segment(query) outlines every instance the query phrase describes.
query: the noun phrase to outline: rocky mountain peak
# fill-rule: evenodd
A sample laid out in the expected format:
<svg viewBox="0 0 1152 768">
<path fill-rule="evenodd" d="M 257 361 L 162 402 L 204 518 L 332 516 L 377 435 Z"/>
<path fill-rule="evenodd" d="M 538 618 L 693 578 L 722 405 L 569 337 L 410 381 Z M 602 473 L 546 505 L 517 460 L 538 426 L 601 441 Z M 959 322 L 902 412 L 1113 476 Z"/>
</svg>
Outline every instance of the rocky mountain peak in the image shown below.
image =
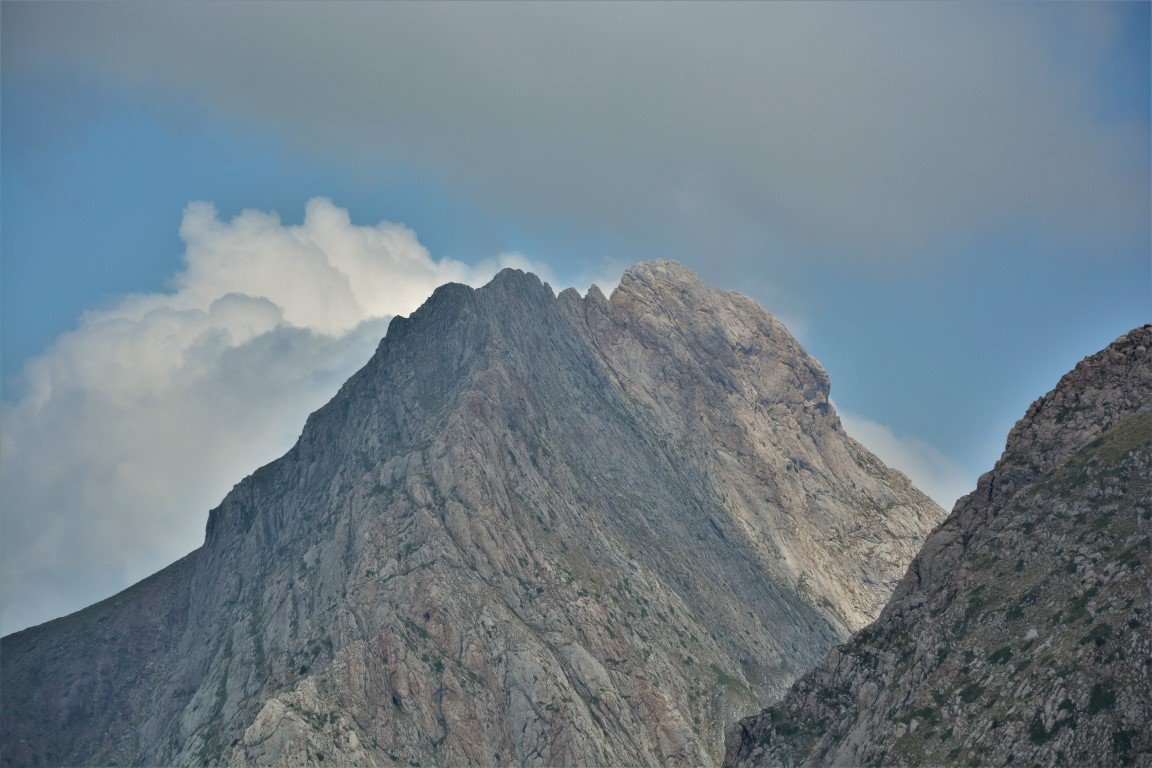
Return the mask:
<svg viewBox="0 0 1152 768">
<path fill-rule="evenodd" d="M 784 327 L 748 298 L 707 287 L 689 270 L 672 262 L 650 262 L 629 270 L 609 300 L 597 289 L 558 295 L 532 274 L 505 269 L 483 288 L 445 285 L 408 318 L 395 318 L 372 359 L 308 420 L 296 447 L 241 482 L 210 515 L 205 545 L 182 561 L 102 604 L 3 639 L 3 761 L 16 764 L 312 765 L 537 764 L 699 765 L 719 759 L 723 724 L 783 687 L 827 650 L 873 618 L 941 509 L 843 433 L 827 398 L 827 376 Z"/>
<path fill-rule="evenodd" d="M 694 271 L 677 261 L 665 259 L 658 259 L 642 262 L 627 269 L 623 274 L 619 285 L 624 290 L 636 289 L 638 286 L 661 287 L 666 290 L 674 290 L 680 287 L 694 287 L 703 285 L 702 281 Z"/>
<path fill-rule="evenodd" d="M 618 322 L 640 337 L 647 347 L 697 368 L 697 372 L 710 377 L 722 372 L 730 389 L 749 399 L 791 403 L 797 406 L 826 410 L 829 384 L 824 368 L 805 351 L 783 324 L 748 297 L 707 286 L 693 271 L 674 261 L 660 260 L 641 263 L 627 271 L 610 299 L 611 312 Z"/>
<path fill-rule="evenodd" d="M 517 268 L 507 267 L 498 272 L 486 285 L 474 290 L 480 295 L 491 295 L 498 298 L 520 295 L 548 296 L 552 297 L 552 289 L 535 274 Z"/>
<path fill-rule="evenodd" d="M 1152 325 L 1145 325 L 1129 331 L 1099 352 L 1084 359 L 1060 379 L 1055 388 L 1032 404 L 1025 415 L 1009 432 L 1005 450 L 995 469 L 982 477 L 974 495 L 985 497 L 988 502 L 1004 503 L 1020 490 L 1131 413 L 1152 405 Z"/>
</svg>

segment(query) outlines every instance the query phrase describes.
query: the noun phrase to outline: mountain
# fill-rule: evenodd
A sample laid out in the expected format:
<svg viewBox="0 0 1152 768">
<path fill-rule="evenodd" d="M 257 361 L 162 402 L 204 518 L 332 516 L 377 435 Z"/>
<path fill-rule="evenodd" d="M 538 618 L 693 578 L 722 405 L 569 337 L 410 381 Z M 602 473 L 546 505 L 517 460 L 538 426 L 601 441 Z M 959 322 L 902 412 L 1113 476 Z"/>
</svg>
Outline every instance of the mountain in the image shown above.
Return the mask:
<svg viewBox="0 0 1152 768">
<path fill-rule="evenodd" d="M 609 301 L 594 286 L 584 298 L 571 288 L 557 296 L 535 276 L 507 269 L 482 289 L 445 284 L 410 318 L 395 318 L 373 358 L 308 423 L 288 454 L 241 481 L 210 514 L 203 546 L 149 579 L 82 612 L 5 637 L 2 643 L 3 764 L 286 765 L 702 764 L 719 762 L 725 724 L 775 694 L 876 614 L 942 510 L 845 434 L 829 402 L 827 375 L 780 323 L 746 297 L 706 287 L 692 272 L 672 262 L 649 262 L 627 271 Z"/>
<path fill-rule="evenodd" d="M 734 766 L 970 765 L 1152 766 L 1152 589 L 1148 571 L 1152 552 L 1152 328 L 1143 325 L 1081 363 L 1033 406 L 1011 431 L 1002 457 L 926 542 L 878 620 L 798 681 L 781 701 L 758 716 L 742 720 L 729 734 L 725 763 Z"/>
</svg>

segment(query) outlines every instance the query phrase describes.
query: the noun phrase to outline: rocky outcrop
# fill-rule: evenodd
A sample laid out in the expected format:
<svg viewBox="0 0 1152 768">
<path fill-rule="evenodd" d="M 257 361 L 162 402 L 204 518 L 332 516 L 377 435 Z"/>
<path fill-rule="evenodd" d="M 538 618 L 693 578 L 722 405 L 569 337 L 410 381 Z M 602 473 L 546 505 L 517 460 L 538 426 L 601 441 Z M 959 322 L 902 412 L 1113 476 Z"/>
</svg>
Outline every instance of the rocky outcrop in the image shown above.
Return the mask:
<svg viewBox="0 0 1152 768">
<path fill-rule="evenodd" d="M 880 617 L 797 682 L 780 702 L 729 731 L 725 763 L 734 766 L 970 765 L 1152 765 L 1152 631 L 1152 599 L 1148 571 L 1152 545 L 1152 325 L 1128 333 L 1101 352 L 1083 361 L 1032 407 L 1010 433 L 1003 457 L 927 540 Z"/>
<path fill-rule="evenodd" d="M 709 288 L 677 263 L 652 261 L 627 271 L 614 295 L 554 293 L 533 275 L 507 269 L 482 289 L 444 285 L 410 318 L 395 318 L 373 359 L 308 421 L 295 448 L 240 483 L 210 515 L 204 546 L 164 572 L 86 611 L 3 638 L 4 764 L 404 765 L 702 764 L 719 761 L 724 724 L 771 696 L 875 615 L 942 510 L 844 434 L 828 399 L 828 377 L 779 322 L 745 297 Z"/>
</svg>

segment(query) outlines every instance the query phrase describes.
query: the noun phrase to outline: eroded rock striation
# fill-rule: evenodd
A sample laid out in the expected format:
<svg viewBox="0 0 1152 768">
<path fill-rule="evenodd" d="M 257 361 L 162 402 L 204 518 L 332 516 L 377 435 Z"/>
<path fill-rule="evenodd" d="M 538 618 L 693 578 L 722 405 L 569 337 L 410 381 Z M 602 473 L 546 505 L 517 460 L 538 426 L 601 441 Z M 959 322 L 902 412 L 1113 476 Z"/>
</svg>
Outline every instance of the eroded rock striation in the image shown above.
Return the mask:
<svg viewBox="0 0 1152 768">
<path fill-rule="evenodd" d="M 780 702 L 730 730 L 725 763 L 734 766 L 960 765 L 1087 766 L 1152 765 L 1152 590 L 1148 572 L 1152 547 L 1152 325 L 1133 330 L 1068 373 L 1052 392 L 1035 402 L 1010 433 L 1002 459 L 927 540 L 880 617 L 797 682 Z"/>
<path fill-rule="evenodd" d="M 706 287 L 691 271 L 671 262 L 650 262 L 629 270 L 609 300 L 599 290 L 554 292 L 532 275 L 507 269 L 481 289 L 445 284 L 410 318 L 395 318 L 372 360 L 308 421 L 295 447 L 242 481 L 210 515 L 203 547 L 149 579 L 87 610 L 2 639 L 4 764 L 296 765 L 705 764 L 720 760 L 724 725 L 784 688 L 836 644 L 873 619 L 942 510 L 847 436 L 829 402 L 827 375 L 780 323 L 746 297 Z"/>
</svg>

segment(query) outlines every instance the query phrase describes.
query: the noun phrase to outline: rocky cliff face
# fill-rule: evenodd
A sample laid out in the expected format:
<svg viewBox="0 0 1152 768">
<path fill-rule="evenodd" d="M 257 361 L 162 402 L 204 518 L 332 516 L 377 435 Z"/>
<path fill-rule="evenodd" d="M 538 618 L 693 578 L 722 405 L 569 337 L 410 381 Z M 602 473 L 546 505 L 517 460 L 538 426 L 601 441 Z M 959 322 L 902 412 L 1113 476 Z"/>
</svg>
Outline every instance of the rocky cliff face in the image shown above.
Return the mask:
<svg viewBox="0 0 1152 768">
<path fill-rule="evenodd" d="M 240 483 L 210 515 L 204 546 L 167 569 L 97 606 L 3 639 L 4 764 L 409 765 L 705 764 L 719 760 L 724 724 L 770 697 L 876 614 L 929 529 L 944 516 L 936 505 L 845 435 L 827 399 L 827 375 L 775 319 L 745 297 L 705 287 L 693 273 L 671 262 L 651 262 L 628 271 L 609 301 L 594 287 L 584 299 L 571 289 L 557 296 L 534 276 L 508 269 L 482 289 L 444 285 L 411 318 L 396 318 L 372 360 L 308 421 L 295 448 Z"/>
<path fill-rule="evenodd" d="M 1152 325 L 1133 330 L 1065 376 L 1053 391 L 1036 402 L 1010 433 L 1003 457 L 928 539 L 879 619 L 796 683 L 782 700 L 759 716 L 742 720 L 729 734 L 725 763 L 735 766 L 902 765 L 1152 765 L 1152 592 L 1148 572 L 1152 549 Z"/>
</svg>

